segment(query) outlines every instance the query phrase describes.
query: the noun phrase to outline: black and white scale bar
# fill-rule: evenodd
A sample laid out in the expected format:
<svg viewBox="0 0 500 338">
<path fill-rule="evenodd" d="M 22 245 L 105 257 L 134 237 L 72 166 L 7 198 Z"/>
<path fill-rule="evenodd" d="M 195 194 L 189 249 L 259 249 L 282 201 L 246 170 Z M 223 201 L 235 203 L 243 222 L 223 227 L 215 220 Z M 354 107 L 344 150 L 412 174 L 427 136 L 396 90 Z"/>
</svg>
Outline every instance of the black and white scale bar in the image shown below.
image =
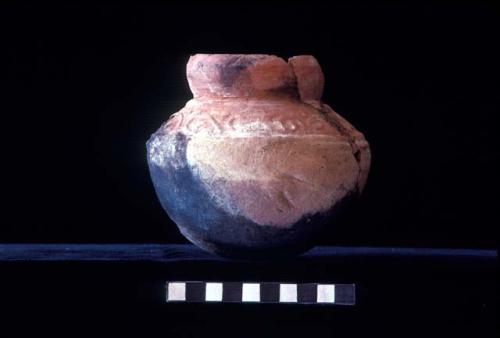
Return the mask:
<svg viewBox="0 0 500 338">
<path fill-rule="evenodd" d="M 166 302 L 233 302 L 244 303 L 248 302 L 269 303 L 323 304 L 350 305 L 355 305 L 355 284 L 349 284 L 303 283 L 253 282 L 213 282 L 191 281 L 170 281 L 166 283 Z"/>
</svg>

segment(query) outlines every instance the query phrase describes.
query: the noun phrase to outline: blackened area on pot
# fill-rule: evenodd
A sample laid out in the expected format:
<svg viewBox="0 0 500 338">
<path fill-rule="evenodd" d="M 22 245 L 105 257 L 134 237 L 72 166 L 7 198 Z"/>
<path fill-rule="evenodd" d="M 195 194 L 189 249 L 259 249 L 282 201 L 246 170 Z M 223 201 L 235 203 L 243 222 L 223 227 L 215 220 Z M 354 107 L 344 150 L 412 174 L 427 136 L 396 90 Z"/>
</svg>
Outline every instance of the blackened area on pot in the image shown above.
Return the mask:
<svg viewBox="0 0 500 338">
<path fill-rule="evenodd" d="M 226 223 L 210 229 L 210 239 L 204 238 L 199 229 L 180 226 L 181 233 L 195 244 L 204 249 L 228 258 L 277 260 L 300 254 L 308 250 L 314 246 L 317 239 L 325 233 L 330 221 L 340 216 L 352 203 L 355 198 L 355 193 L 346 196 L 326 211 L 304 216 L 290 227 L 284 229 L 271 226 L 263 226 L 250 221 L 241 222 L 239 218 L 229 215 Z M 247 240 L 244 244 L 238 241 L 242 236 L 252 240 L 250 246 Z"/>
<path fill-rule="evenodd" d="M 277 258 L 300 253 L 310 248 L 326 223 L 330 219 L 343 209 L 345 204 L 351 200 L 353 196 L 347 196 L 331 207 L 329 211 L 304 216 L 289 228 L 282 228 L 271 226 L 260 225 L 242 216 L 230 214 L 219 207 L 206 190 L 204 185 L 200 178 L 195 175 L 186 160 L 186 150 L 189 139 L 181 133 L 171 134 L 160 132 L 152 136 L 148 144 L 148 154 L 151 154 L 150 149 L 154 144 L 172 151 L 164 151 L 165 159 L 160 163 L 148 157 L 151 175 L 157 195 L 163 207 L 178 226 L 184 236 L 197 245 L 207 250 L 223 256 L 243 258 Z"/>
<path fill-rule="evenodd" d="M 254 64 L 254 60 L 240 55 L 230 55 L 225 63 L 219 63 L 214 66 L 218 69 L 221 82 L 226 88 L 231 88 L 236 79 L 240 76 L 243 71 L 253 64 Z"/>
<path fill-rule="evenodd" d="M 168 215 L 178 224 L 185 224 L 197 221 L 196 215 L 204 215 L 209 218 L 213 219 L 217 219 L 221 217 L 212 207 L 208 196 L 202 185 L 194 181 L 194 177 L 187 165 L 185 154 L 188 140 L 186 136 L 181 133 L 171 134 L 158 132 L 152 136 L 148 144 L 148 163 L 155 190 L 163 208 L 167 211 Z M 150 150 L 155 139 L 161 139 L 158 146 L 160 147 L 173 149 L 164 153 L 165 159 L 160 163 L 152 159 Z M 202 223 L 197 223 L 202 229 L 206 230 Z"/>
</svg>

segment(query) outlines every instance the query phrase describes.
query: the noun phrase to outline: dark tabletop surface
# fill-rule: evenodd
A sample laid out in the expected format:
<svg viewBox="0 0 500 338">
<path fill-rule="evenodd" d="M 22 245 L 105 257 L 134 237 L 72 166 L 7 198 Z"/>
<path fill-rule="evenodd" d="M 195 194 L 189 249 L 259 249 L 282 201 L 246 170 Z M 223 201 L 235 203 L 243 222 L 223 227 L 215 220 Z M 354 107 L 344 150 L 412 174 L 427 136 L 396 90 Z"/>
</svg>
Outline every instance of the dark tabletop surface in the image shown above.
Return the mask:
<svg viewBox="0 0 500 338">
<path fill-rule="evenodd" d="M 44 331 L 61 330 L 65 326 L 91 332 L 106 330 L 115 334 L 151 335 L 161 333 L 170 336 L 228 335 L 235 336 L 299 336 L 310 335 L 333 336 L 339 334 L 354 336 L 369 334 L 431 336 L 444 335 L 495 336 L 497 250 L 417 248 L 331 247 L 317 247 L 302 256 L 287 260 L 237 261 L 213 256 L 189 245 L 136 244 L 1 244 L 0 249 L 0 304 L 8 314 L 2 317 L 4 322 L 14 325 L 16 330 L 22 330 L 30 326 L 13 324 L 27 320 Z M 357 304 L 353 307 L 269 304 L 166 304 L 164 300 L 166 280 L 311 282 L 356 283 Z"/>
<path fill-rule="evenodd" d="M 235 260 L 223 258 L 206 252 L 193 245 L 176 244 L 73 244 L 0 244 L 0 261 L 130 261 L 146 261 L 170 263 L 176 261 L 198 261 L 202 260 L 235 262 Z M 330 246 L 318 246 L 297 257 L 291 258 L 287 261 L 298 261 L 324 259 L 328 260 L 343 257 L 391 257 L 451 259 L 458 259 L 467 260 L 471 259 L 484 260 L 493 260 L 497 258 L 497 251 L 485 249 L 431 248 L 385 247 L 352 247 Z M 287 260 L 278 260 L 282 262 Z"/>
</svg>

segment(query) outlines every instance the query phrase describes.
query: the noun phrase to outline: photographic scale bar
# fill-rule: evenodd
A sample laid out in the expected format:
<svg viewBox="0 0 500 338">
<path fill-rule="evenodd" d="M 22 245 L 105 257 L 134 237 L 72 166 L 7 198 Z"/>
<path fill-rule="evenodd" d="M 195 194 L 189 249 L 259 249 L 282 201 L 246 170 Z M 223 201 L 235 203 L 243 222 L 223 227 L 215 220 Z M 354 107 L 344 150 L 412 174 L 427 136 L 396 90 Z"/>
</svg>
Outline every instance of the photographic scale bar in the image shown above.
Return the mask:
<svg viewBox="0 0 500 338">
<path fill-rule="evenodd" d="M 355 284 L 349 284 L 294 283 L 261 282 L 214 282 L 192 281 L 168 281 L 166 284 L 166 302 L 220 302 L 253 303 L 277 303 L 298 304 L 355 305 Z"/>
</svg>

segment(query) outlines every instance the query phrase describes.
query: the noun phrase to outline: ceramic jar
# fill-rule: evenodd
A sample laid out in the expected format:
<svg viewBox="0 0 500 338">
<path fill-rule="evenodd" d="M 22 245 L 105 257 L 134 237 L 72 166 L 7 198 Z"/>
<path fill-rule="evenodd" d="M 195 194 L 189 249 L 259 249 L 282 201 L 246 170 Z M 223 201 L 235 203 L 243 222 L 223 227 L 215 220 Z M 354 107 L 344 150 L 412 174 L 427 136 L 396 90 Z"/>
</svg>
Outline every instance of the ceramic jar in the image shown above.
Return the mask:
<svg viewBox="0 0 500 338">
<path fill-rule="evenodd" d="M 345 204 L 359 196 L 365 186 L 370 166 L 370 154 L 369 145 L 362 134 L 321 100 L 325 78 L 314 56 L 296 56 L 286 60 L 270 55 L 197 54 L 191 57 L 187 65 L 187 78 L 194 97 L 179 111 L 172 115 L 147 142 L 147 153 L 150 172 L 157 195 L 163 207 L 185 237 L 199 247 L 224 256 L 241 257 L 270 257 L 299 253 L 311 247 L 324 226 L 335 226 L 335 216 Z"/>
</svg>

